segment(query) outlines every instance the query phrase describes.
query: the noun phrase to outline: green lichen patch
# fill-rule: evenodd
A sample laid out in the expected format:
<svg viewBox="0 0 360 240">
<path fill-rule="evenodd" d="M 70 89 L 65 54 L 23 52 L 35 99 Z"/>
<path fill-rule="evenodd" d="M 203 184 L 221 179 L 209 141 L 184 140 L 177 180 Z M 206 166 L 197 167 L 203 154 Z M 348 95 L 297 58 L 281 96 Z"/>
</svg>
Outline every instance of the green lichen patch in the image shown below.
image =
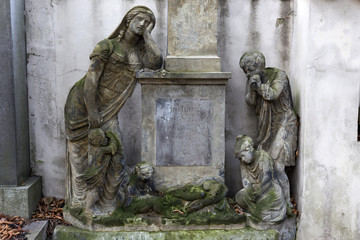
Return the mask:
<svg viewBox="0 0 360 240">
<path fill-rule="evenodd" d="M 132 205 L 131 208 L 125 211 L 121 208 L 116 209 L 110 216 L 100 216 L 92 218 L 92 222 L 98 224 L 108 227 L 121 226 L 128 226 L 151 225 L 153 224 L 158 225 L 181 225 L 185 226 L 196 225 L 220 225 L 239 224 L 243 223 L 247 220 L 244 215 L 239 215 L 231 209 L 218 210 L 217 207 L 224 203 L 218 204 L 193 213 L 186 214 L 179 210 L 173 207 L 171 208 L 166 208 L 162 209 L 163 215 L 159 215 L 151 211 L 149 212 L 145 209 L 146 214 L 134 214 L 134 212 L 138 212 L 142 208 L 147 208 L 149 202 L 148 198 L 143 201 L 139 201 L 138 204 Z M 159 206 L 163 206 L 160 202 L 162 198 L 153 198 L 153 201 L 159 201 Z M 136 210 L 131 211 L 132 208 L 136 208 Z"/>
<path fill-rule="evenodd" d="M 86 215 L 84 211 L 84 208 L 72 208 L 67 205 L 64 206 L 64 211 L 68 211 L 71 215 L 77 219 L 82 223 L 85 225 L 91 220 L 91 216 Z"/>
</svg>

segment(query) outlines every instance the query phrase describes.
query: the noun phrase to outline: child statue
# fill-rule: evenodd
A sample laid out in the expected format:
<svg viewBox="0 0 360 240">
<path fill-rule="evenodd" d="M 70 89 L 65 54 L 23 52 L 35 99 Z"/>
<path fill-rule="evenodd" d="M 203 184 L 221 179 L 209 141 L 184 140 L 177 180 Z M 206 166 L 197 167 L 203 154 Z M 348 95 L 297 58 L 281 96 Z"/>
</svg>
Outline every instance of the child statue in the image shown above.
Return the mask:
<svg viewBox="0 0 360 240">
<path fill-rule="evenodd" d="M 89 129 L 88 138 L 89 145 L 88 148 L 88 167 L 84 174 L 87 190 L 85 210 L 87 213 L 94 214 L 94 210 L 106 210 L 107 206 L 106 196 L 110 194 L 108 192 L 111 188 L 107 185 L 110 185 L 109 181 L 110 181 L 113 174 L 109 174 L 112 170 L 110 166 L 112 163 L 111 158 L 116 154 L 122 153 L 121 145 L 115 134 L 114 135 L 111 131 L 107 131 L 106 134 L 99 128 Z M 95 202 L 97 204 L 95 207 Z M 100 193 L 100 189 L 102 190 Z"/>
<path fill-rule="evenodd" d="M 254 108 L 258 117 L 258 133 L 257 138 L 254 144 L 258 150 L 264 150 L 274 159 L 278 177 L 282 188 L 287 199 L 290 199 L 290 194 L 288 178 L 284 170 L 286 167 L 295 165 L 295 158 L 297 146 L 298 124 L 297 116 L 293 105 L 290 84 L 289 80 L 285 72 L 279 69 L 270 67 L 265 68 L 265 57 L 261 52 L 255 51 L 250 51 L 243 54 L 239 63 L 247 77 L 246 92 L 245 100 L 248 105 Z"/>
<path fill-rule="evenodd" d="M 286 218 L 287 210 L 287 201 L 277 176 L 274 165 L 274 161 L 268 153 L 263 150 L 255 150 L 253 146 L 253 142 L 250 137 L 243 135 L 237 136 L 234 148 L 234 156 L 240 160 L 241 172 L 243 188 L 236 194 L 235 199 L 239 206 L 245 210 L 249 215 L 250 222 L 256 224 L 260 223 L 271 224 L 269 225 L 280 223 Z"/>
</svg>

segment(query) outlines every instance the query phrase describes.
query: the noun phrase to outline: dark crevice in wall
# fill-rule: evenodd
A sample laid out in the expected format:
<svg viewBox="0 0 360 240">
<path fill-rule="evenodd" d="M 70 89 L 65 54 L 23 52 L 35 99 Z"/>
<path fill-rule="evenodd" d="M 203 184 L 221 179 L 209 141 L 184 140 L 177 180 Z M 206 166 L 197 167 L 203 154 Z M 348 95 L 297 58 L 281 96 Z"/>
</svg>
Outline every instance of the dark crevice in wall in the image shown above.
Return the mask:
<svg viewBox="0 0 360 240">
<path fill-rule="evenodd" d="M 221 65 L 222 69 L 220 70 L 224 71 L 224 64 L 227 60 L 226 55 L 225 57 L 227 42 L 227 35 L 228 37 L 227 30 L 226 21 L 229 16 L 229 10 L 228 1 L 226 0 L 219 0 L 218 3 L 218 17 L 219 15 L 218 22 L 218 30 L 217 39 L 218 45 L 217 49 L 218 51 L 218 55 L 221 59 L 222 63 Z"/>
<path fill-rule="evenodd" d="M 257 11 L 259 3 L 259 0 L 251 0 L 251 12 L 249 16 L 249 30 L 248 28 L 249 35 L 246 46 L 247 45 L 249 46 L 254 50 L 260 50 L 260 34 L 257 30 Z"/>
</svg>

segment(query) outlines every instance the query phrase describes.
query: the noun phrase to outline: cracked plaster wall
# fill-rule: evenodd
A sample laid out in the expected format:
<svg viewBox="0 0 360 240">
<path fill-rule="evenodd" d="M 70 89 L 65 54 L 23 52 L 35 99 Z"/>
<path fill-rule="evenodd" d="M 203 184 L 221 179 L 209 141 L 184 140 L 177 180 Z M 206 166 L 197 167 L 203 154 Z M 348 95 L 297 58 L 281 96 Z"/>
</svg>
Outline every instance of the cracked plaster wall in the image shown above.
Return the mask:
<svg viewBox="0 0 360 240">
<path fill-rule="evenodd" d="M 297 239 L 360 239 L 360 195 L 359 191 L 360 173 L 360 144 L 357 140 L 357 127 L 360 75 L 360 2 L 356 0 L 341 1 L 317 0 L 296 0 L 295 4 L 294 45 L 292 49 L 291 75 L 300 91 L 298 98 L 299 110 L 301 117 L 300 148 L 300 157 L 295 170 L 294 178 L 297 182 L 293 190 L 297 197 L 300 216 L 297 235 Z"/>
</svg>

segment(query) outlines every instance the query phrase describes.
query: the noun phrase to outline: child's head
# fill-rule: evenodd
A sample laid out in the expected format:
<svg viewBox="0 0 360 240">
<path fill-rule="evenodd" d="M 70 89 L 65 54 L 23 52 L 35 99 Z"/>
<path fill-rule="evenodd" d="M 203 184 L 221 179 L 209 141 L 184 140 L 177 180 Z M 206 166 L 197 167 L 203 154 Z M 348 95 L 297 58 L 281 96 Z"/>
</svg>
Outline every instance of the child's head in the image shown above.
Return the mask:
<svg viewBox="0 0 360 240">
<path fill-rule="evenodd" d="M 251 138 L 245 135 L 239 135 L 238 137 L 237 135 L 236 142 L 234 148 L 234 156 L 246 164 L 250 164 L 253 160 L 253 153 L 254 151 L 253 142 Z"/>
<path fill-rule="evenodd" d="M 143 161 L 139 163 L 135 166 L 135 172 L 139 178 L 143 181 L 145 181 L 149 180 L 153 177 L 154 173 L 154 169 L 152 165 L 149 162 Z"/>
<path fill-rule="evenodd" d="M 265 59 L 264 55 L 260 52 L 256 51 L 250 51 L 245 53 L 244 53 L 240 59 L 239 64 L 242 69 L 247 76 L 260 75 L 264 71 L 265 67 Z"/>
<path fill-rule="evenodd" d="M 106 146 L 107 144 L 107 139 L 104 132 L 99 128 L 93 128 L 95 129 L 90 129 L 88 133 L 88 140 L 90 144 L 96 147 L 102 146 Z"/>
</svg>

